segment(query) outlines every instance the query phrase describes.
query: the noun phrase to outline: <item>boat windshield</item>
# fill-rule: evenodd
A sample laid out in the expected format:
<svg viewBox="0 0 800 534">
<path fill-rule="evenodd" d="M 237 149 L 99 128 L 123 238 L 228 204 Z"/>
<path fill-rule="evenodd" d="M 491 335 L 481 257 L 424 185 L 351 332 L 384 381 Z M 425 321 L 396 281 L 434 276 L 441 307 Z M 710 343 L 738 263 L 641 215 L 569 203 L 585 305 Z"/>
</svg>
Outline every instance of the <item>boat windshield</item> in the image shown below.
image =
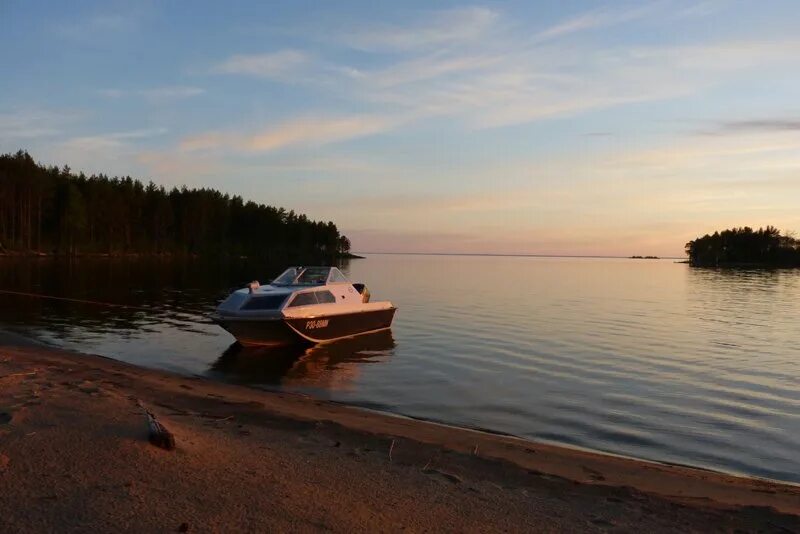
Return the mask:
<svg viewBox="0 0 800 534">
<path fill-rule="evenodd" d="M 272 282 L 272 285 L 285 286 L 294 286 L 299 285 L 303 286 L 320 285 L 326 284 L 331 267 L 291 267 L 285 271 Z"/>
</svg>

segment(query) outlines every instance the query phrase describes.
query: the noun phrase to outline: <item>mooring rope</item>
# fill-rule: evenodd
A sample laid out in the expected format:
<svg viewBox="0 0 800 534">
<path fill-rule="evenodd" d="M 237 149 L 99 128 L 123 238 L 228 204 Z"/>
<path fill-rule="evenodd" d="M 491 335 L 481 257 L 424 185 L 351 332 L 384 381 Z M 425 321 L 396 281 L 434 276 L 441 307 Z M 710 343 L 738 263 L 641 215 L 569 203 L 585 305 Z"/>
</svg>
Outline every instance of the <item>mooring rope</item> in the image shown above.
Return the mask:
<svg viewBox="0 0 800 534">
<path fill-rule="evenodd" d="M 34 293 L 0 289 L 0 293 L 13 295 L 47 299 L 65 301 L 78 303 L 121 308 L 145 310 L 150 311 L 149 309 L 144 307 L 104 302 L 92 300 L 63 297 Z"/>
<path fill-rule="evenodd" d="M 152 307 L 138 306 L 105 302 L 93 300 L 72 298 L 11 290 L 0 289 L 0 294 L 5 294 L 28 297 L 55 300 L 84 304 L 125 309 L 146 312 L 152 314 L 155 312 Z M 201 319 L 183 317 L 178 320 L 188 323 L 205 324 L 216 324 L 205 314 L 200 312 Z M 186 312 L 177 312 L 177 314 L 186 315 L 191 315 Z"/>
</svg>

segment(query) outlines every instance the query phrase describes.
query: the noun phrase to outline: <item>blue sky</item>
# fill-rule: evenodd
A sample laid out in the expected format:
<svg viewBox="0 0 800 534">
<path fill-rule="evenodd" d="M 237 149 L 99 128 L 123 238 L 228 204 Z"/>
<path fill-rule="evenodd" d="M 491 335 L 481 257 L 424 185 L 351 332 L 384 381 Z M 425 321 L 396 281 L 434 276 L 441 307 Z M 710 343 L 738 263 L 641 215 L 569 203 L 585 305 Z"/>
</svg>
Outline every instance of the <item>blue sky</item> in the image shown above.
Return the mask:
<svg viewBox="0 0 800 534">
<path fill-rule="evenodd" d="M 0 152 L 28 149 L 36 159 L 90 172 L 127 175 L 166 185 L 208 186 L 338 223 L 359 251 L 389 251 L 576 254 L 680 254 L 686 240 L 720 227 L 770 224 L 800 232 L 800 31 L 800 4 L 794 1 L 494 2 L 487 3 L 369 2 L 234 2 L 29 2 L 0 0 Z"/>
</svg>

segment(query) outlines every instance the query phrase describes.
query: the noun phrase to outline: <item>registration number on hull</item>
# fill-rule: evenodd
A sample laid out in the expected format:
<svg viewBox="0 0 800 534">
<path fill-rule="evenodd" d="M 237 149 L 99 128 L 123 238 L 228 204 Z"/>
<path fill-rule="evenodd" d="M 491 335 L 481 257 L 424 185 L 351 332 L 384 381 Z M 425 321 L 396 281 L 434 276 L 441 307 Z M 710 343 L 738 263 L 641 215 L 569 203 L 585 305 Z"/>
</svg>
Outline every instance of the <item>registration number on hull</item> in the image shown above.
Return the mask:
<svg viewBox="0 0 800 534">
<path fill-rule="evenodd" d="M 319 320 L 311 320 L 306 322 L 305 329 L 308 330 L 313 330 L 327 327 L 329 320 L 327 319 L 321 319 Z"/>
</svg>

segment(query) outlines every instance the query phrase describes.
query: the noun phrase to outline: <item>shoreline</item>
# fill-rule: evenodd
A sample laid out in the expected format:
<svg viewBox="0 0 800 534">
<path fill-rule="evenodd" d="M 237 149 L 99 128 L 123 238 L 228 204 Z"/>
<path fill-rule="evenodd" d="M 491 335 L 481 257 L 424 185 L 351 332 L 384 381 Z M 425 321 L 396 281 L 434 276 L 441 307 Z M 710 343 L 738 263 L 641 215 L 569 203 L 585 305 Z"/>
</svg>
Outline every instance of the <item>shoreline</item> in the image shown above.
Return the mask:
<svg viewBox="0 0 800 534">
<path fill-rule="evenodd" d="M 198 530 L 254 529 L 366 530 L 403 524 L 411 530 L 426 530 L 433 524 L 448 525 L 445 530 L 528 529 L 535 525 L 538 530 L 597 530 L 638 527 L 646 520 L 651 530 L 666 531 L 680 524 L 683 530 L 734 529 L 800 529 L 800 486 L 584 450 L 398 416 L 295 394 L 267 391 L 137 367 L 105 357 L 72 352 L 29 341 L 16 335 L 0 333 L 0 491 L 0 531 L 46 530 L 73 514 L 80 523 L 104 529 L 124 522 L 132 530 L 152 527 L 172 530 L 182 524 L 215 526 Z M 148 443 L 145 419 L 131 399 L 138 399 L 176 436 L 177 450 L 167 453 Z M 246 514 L 231 504 L 232 495 L 256 506 L 263 497 L 277 498 L 264 483 L 282 488 L 283 513 L 257 507 Z M 109 494 L 127 506 L 97 504 L 74 514 L 75 502 L 103 501 Z M 101 464 L 105 485 L 91 481 L 95 465 Z M 35 513 L 19 507 L 47 498 Z M 276 474 L 275 465 L 293 466 L 289 476 Z M 313 497 L 321 503 L 318 510 L 301 506 Z M 415 508 L 415 514 L 391 504 L 399 500 Z M 351 503 L 352 509 L 338 510 L 339 499 Z M 64 478 L 54 479 L 49 473 L 65 469 Z M 146 524 L 135 521 L 148 508 Z M 186 519 L 171 519 L 176 508 Z M 177 490 L 164 497 L 169 486 Z"/>
</svg>

